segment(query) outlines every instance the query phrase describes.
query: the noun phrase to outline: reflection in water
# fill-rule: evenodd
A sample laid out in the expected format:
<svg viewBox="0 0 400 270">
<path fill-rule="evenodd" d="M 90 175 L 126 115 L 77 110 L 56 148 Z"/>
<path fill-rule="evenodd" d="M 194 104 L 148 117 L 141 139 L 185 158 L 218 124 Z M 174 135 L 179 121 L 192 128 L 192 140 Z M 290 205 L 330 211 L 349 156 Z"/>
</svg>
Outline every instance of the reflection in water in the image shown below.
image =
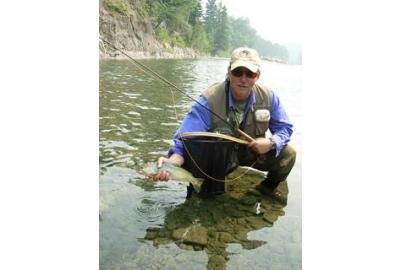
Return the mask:
<svg viewBox="0 0 400 270">
<path fill-rule="evenodd" d="M 240 244 L 243 249 L 250 250 L 264 245 L 267 241 L 259 240 L 249 240 L 247 236 L 248 232 L 267 227 L 272 227 L 277 218 L 284 215 L 283 209 L 287 201 L 288 189 L 287 182 L 282 182 L 278 188 L 283 195 L 284 201 L 278 201 L 271 197 L 262 194 L 253 187 L 262 180 L 256 176 L 248 176 L 235 181 L 230 181 L 238 175 L 235 170 L 227 179 L 226 187 L 229 192 L 211 199 L 200 198 L 193 196 L 167 214 L 164 225 L 160 228 L 147 228 L 145 239 L 152 240 L 156 247 L 173 242 L 181 249 L 199 251 L 205 250 L 208 256 L 207 269 L 225 269 L 230 254 L 236 254 L 227 250 L 229 244 Z"/>
</svg>

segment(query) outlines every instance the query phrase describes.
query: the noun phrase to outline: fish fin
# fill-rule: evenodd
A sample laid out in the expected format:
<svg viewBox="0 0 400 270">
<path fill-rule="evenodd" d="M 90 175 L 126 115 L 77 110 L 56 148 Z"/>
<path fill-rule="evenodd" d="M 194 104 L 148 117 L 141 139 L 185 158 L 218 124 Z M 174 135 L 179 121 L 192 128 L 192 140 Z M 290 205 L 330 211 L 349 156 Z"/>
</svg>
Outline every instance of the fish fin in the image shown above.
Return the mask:
<svg viewBox="0 0 400 270">
<path fill-rule="evenodd" d="M 192 182 L 191 183 L 196 193 L 199 193 L 201 189 L 202 183 L 202 181 L 200 181 L 204 179 L 195 179 L 197 180 Z"/>
<path fill-rule="evenodd" d="M 245 166 L 238 166 L 237 169 L 239 169 L 243 171 L 245 171 L 246 174 L 250 174 L 257 175 L 261 176 L 266 177 L 268 173 L 266 171 L 262 171 L 254 168 L 253 167 Z"/>
</svg>

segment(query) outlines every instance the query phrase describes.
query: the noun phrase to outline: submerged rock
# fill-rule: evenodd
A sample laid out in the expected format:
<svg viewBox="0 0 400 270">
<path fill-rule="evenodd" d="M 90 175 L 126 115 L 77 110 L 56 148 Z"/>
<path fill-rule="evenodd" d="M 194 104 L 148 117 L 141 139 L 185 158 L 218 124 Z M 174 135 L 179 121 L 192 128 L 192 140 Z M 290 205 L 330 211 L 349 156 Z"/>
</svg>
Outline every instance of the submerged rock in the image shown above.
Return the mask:
<svg viewBox="0 0 400 270">
<path fill-rule="evenodd" d="M 187 228 L 180 228 L 173 231 L 172 236 L 174 239 L 178 240 L 182 240 L 186 243 L 201 245 L 203 245 L 203 246 L 207 244 L 207 230 L 203 227 L 200 225 L 193 225 Z"/>
<path fill-rule="evenodd" d="M 207 269 L 226 269 L 226 262 L 224 257 L 220 255 L 214 255 L 210 257 L 209 258 Z"/>
<path fill-rule="evenodd" d="M 277 220 L 279 215 L 275 214 L 276 213 L 269 211 L 271 212 L 265 212 L 263 215 L 263 219 L 268 222 L 272 224 Z"/>
<path fill-rule="evenodd" d="M 256 196 L 249 195 L 251 196 L 246 196 L 241 199 L 240 202 L 245 205 L 252 206 L 256 203 L 257 203 L 258 199 Z"/>
<path fill-rule="evenodd" d="M 232 235 L 228 233 L 224 232 L 217 232 L 216 234 L 216 238 L 221 242 L 228 243 L 232 242 L 234 239 Z"/>
</svg>

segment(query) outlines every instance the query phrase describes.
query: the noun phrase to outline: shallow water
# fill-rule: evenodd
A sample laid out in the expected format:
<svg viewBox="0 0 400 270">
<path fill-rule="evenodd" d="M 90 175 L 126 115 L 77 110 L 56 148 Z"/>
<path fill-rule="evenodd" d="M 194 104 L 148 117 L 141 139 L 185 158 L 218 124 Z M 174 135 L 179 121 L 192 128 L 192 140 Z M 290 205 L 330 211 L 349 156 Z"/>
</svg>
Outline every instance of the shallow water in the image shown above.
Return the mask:
<svg viewBox="0 0 400 270">
<path fill-rule="evenodd" d="M 301 66 L 292 66 L 263 62 L 261 80 L 277 92 L 295 126 L 291 144 L 295 147 L 298 153 L 296 164 L 287 180 L 281 187 L 283 191 L 289 190 L 286 206 L 254 190 L 254 186 L 261 180 L 256 177 L 247 177 L 245 181 L 232 181 L 227 183 L 227 194 L 214 199 L 186 198 L 186 187 L 174 181 L 154 184 L 145 180 L 140 171 L 146 163 L 155 161 L 158 156 L 166 154 L 174 132 L 193 102 L 181 93 L 174 91 L 175 107 L 172 100 L 171 89 L 134 66 L 130 61 L 101 60 L 100 65 L 100 180 L 99 184 L 100 194 L 100 269 L 301 269 L 301 105 Z M 195 98 L 209 85 L 224 78 L 228 60 L 140 60 L 145 64 L 172 82 L 189 95 Z"/>
</svg>

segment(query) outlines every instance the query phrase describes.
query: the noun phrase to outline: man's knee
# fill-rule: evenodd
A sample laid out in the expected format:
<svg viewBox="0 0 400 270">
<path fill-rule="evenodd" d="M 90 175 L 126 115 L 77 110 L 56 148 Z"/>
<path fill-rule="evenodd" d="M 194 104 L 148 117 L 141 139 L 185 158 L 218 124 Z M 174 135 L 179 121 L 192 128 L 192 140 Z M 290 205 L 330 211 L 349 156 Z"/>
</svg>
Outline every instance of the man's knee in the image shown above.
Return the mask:
<svg viewBox="0 0 400 270">
<path fill-rule="evenodd" d="M 288 145 L 286 145 L 283 149 L 281 154 L 282 156 L 282 157 L 279 164 L 281 168 L 282 167 L 287 167 L 292 168 L 294 165 L 296 158 L 296 151 L 292 146 Z"/>
</svg>

